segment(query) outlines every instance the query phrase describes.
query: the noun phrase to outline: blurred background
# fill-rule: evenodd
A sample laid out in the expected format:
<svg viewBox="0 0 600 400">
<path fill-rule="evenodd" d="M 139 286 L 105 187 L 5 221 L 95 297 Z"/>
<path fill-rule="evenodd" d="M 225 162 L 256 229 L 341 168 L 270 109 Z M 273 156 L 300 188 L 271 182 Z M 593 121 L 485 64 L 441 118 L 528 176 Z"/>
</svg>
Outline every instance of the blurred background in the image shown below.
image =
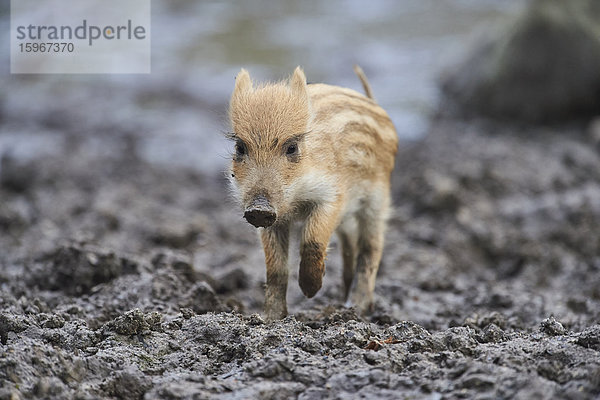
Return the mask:
<svg viewBox="0 0 600 400">
<path fill-rule="evenodd" d="M 240 2 L 216 1 L 152 0 L 152 74 L 145 75 L 9 75 L 8 40 L 0 42 L 0 152 L 19 158 L 62 152 L 66 142 L 85 141 L 85 151 L 110 152 L 122 144 L 123 134 L 135 141 L 138 155 L 151 162 L 188 166 L 211 173 L 225 169 L 228 147 L 220 134 L 227 129 L 227 106 L 236 73 L 244 66 L 256 80 L 278 80 L 287 77 L 296 65 L 304 66 L 309 82 L 323 82 L 362 90 L 352 70 L 353 64 L 361 64 L 370 80 L 377 99 L 392 117 L 401 140 L 413 140 L 422 137 L 428 129 L 429 118 L 435 111 L 439 100 L 438 77 L 446 66 L 460 59 L 479 36 L 488 34 L 519 13 L 529 2 L 522 0 L 377 0 L 366 3 L 359 1 L 260 1 Z M 3 1 L 0 10 L 0 31 L 7 32 L 9 21 L 9 1 Z"/>
</svg>

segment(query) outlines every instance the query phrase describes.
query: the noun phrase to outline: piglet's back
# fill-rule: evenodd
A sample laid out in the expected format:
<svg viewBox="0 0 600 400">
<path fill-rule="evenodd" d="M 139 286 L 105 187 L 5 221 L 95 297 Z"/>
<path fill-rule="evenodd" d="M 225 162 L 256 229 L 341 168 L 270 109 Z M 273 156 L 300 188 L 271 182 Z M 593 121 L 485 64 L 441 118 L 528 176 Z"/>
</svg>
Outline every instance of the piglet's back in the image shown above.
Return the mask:
<svg viewBox="0 0 600 400">
<path fill-rule="evenodd" d="M 391 120 L 385 110 L 373 100 L 354 90 L 326 84 L 309 84 L 308 90 L 312 112 L 311 132 L 317 133 L 322 146 L 331 146 L 331 150 L 336 156 L 336 163 L 338 167 L 357 169 L 369 175 L 380 175 L 389 177 L 389 173 L 393 170 L 398 143 L 397 134 Z"/>
</svg>

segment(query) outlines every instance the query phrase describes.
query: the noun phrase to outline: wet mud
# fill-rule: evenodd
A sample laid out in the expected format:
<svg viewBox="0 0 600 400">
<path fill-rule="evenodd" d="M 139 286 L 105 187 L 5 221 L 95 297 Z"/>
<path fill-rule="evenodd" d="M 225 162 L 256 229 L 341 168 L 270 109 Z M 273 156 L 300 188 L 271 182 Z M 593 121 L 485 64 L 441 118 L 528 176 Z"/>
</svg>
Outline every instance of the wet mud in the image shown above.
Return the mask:
<svg viewBox="0 0 600 400">
<path fill-rule="evenodd" d="M 390 220 L 373 313 L 364 317 L 342 306 L 341 261 L 336 239 L 332 242 L 323 289 L 312 299 L 303 298 L 297 283 L 298 257 L 294 248 L 290 265 L 289 312 L 287 319 L 269 324 L 260 316 L 264 295 L 264 264 L 256 233 L 230 198 L 224 175 L 205 175 L 185 168 L 152 165 L 136 157 L 123 137 L 116 137 L 113 151 L 90 152 L 83 140 L 61 154 L 24 161 L 4 156 L 0 173 L 0 398 L 106 398 L 139 399 L 246 398 L 285 399 L 358 398 L 596 398 L 600 393 L 600 152 L 578 128 L 551 129 L 514 127 L 441 119 L 434 122 L 425 140 L 402 144 L 393 178 L 395 210 Z"/>
</svg>

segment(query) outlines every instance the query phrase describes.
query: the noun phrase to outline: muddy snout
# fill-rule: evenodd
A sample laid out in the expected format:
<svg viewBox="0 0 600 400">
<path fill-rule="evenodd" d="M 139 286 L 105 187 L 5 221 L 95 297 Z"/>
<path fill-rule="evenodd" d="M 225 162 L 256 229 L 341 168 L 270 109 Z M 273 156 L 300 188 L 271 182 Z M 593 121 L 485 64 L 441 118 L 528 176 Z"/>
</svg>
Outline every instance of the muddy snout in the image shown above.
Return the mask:
<svg viewBox="0 0 600 400">
<path fill-rule="evenodd" d="M 256 227 L 269 227 L 275 222 L 277 215 L 274 208 L 271 205 L 267 198 L 261 195 L 256 197 L 252 202 L 246 209 L 244 213 L 244 218 L 251 224 Z"/>
</svg>

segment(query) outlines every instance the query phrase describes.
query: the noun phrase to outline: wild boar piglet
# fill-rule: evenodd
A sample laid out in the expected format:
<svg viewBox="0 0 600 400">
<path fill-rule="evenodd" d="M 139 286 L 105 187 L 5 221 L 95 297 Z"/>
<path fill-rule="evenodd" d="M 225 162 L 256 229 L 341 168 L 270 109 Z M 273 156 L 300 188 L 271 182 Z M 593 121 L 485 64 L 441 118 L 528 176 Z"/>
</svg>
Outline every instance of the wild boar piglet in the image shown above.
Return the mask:
<svg viewBox="0 0 600 400">
<path fill-rule="evenodd" d="M 236 142 L 230 173 L 231 181 L 247 222 L 258 228 L 265 256 L 266 272 L 265 315 L 270 321 L 287 316 L 288 251 L 290 227 L 294 221 L 302 221 L 300 251 L 299 284 L 306 297 L 313 297 L 322 286 L 328 244 L 334 231 L 339 235 L 343 259 L 343 286 L 347 304 L 356 306 L 360 313 L 368 312 L 372 306 L 375 281 L 384 245 L 384 231 L 390 207 L 390 180 L 398 144 L 396 131 L 388 115 L 373 99 L 368 81 L 360 68 L 354 68 L 363 85 L 366 96 L 350 89 L 324 84 L 307 84 L 303 70 L 298 66 L 289 80 L 277 83 L 254 84 L 246 70 L 242 69 L 237 76 L 229 110 L 232 132 L 228 135 Z"/>
</svg>

